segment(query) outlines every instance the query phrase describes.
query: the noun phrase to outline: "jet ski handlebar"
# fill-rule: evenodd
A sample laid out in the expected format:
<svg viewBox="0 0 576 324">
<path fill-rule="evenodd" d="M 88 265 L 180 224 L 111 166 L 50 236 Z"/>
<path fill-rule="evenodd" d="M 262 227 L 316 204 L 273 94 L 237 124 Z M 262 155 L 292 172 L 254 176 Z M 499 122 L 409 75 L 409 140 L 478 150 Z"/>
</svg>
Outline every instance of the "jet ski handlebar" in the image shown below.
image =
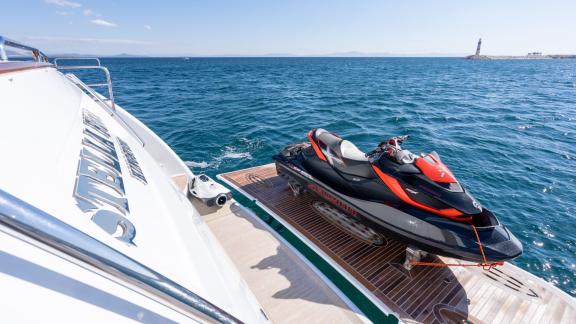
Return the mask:
<svg viewBox="0 0 576 324">
<path fill-rule="evenodd" d="M 365 154 L 366 157 L 372 157 L 377 154 L 381 153 L 388 146 L 393 146 L 400 149 L 399 145 L 406 141 L 409 137 L 409 135 L 401 135 L 403 136 L 398 136 L 392 137 L 389 139 L 380 143 L 375 149 Z"/>
<path fill-rule="evenodd" d="M 377 154 L 383 151 L 383 147 L 382 149 L 379 144 L 378 147 L 375 149 L 365 154 L 365 156 L 369 158 L 372 157 Z"/>
</svg>

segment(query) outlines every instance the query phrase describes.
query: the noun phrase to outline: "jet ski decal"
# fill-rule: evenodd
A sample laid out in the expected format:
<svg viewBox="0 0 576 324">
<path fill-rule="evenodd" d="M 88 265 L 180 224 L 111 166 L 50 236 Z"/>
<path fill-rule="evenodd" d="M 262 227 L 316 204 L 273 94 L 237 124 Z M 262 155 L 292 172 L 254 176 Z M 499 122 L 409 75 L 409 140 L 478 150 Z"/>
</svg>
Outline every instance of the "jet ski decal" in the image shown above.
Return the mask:
<svg viewBox="0 0 576 324">
<path fill-rule="evenodd" d="M 437 158 L 432 154 L 425 155 L 427 156 L 417 158 L 415 161 L 416 166 L 429 178 L 433 181 L 443 183 L 456 183 L 457 181 L 452 173 L 445 164 L 444 164 Z"/>
<path fill-rule="evenodd" d="M 351 216 L 357 217 L 358 216 L 358 212 L 353 208 L 337 198 L 321 188 L 317 185 L 313 183 L 309 183 L 307 187 L 309 189 L 313 191 L 321 197 L 331 203 L 335 206 L 341 209 L 345 212 L 349 214 Z"/>
<path fill-rule="evenodd" d="M 308 134 L 307 136 L 313 148 L 319 159 L 323 161 L 327 161 L 327 160 L 324 154 L 321 150 L 317 143 L 315 141 L 312 136 L 314 131 L 315 130 L 311 130 Z"/>
<path fill-rule="evenodd" d="M 383 183 L 399 198 L 406 203 L 415 207 L 443 216 L 457 220 L 462 221 L 469 221 L 471 217 L 461 218 L 462 213 L 454 208 L 444 209 L 440 210 L 424 205 L 413 200 L 409 197 L 396 179 L 392 177 L 387 175 L 383 172 L 376 166 L 372 165 L 373 169 Z"/>
</svg>

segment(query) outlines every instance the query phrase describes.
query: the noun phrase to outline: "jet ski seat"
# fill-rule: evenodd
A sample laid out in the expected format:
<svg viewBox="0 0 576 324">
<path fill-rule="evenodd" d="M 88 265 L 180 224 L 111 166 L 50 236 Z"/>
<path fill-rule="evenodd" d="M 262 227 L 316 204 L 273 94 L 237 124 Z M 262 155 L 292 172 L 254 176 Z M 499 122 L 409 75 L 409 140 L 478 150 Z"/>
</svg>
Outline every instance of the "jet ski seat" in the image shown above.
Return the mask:
<svg viewBox="0 0 576 324">
<path fill-rule="evenodd" d="M 373 178 L 375 175 L 370 164 L 368 159 L 363 152 L 358 149 L 352 142 L 343 139 L 323 129 L 317 129 L 314 134 L 315 139 L 317 140 L 321 148 L 328 151 L 328 163 L 344 174 L 355 177 L 369 178 Z"/>
<path fill-rule="evenodd" d="M 368 161 L 368 159 L 365 154 L 365 153 L 360 150 L 351 142 L 343 139 L 321 128 L 315 131 L 315 136 L 319 141 L 323 143 L 333 152 L 345 159 L 362 162 Z"/>
<path fill-rule="evenodd" d="M 347 140 L 342 140 L 342 141 L 340 145 L 342 156 L 348 159 L 358 161 L 368 161 L 368 158 L 367 158 L 365 153 L 360 150 L 351 142 Z"/>
</svg>

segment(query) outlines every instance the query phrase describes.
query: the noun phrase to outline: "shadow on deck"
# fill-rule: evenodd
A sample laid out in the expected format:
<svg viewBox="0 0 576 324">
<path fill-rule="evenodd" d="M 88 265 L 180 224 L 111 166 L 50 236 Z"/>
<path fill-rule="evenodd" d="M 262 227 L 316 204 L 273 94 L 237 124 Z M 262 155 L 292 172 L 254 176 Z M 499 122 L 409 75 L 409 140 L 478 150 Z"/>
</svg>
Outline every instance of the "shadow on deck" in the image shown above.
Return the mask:
<svg viewBox="0 0 576 324">
<path fill-rule="evenodd" d="M 285 244 L 276 237 L 270 229 L 244 208 L 234 202 L 228 204 L 220 209 L 207 207 L 192 198 L 192 202 L 230 257 L 272 321 L 279 323 L 289 322 L 296 323 L 306 322 L 357 323 L 363 322 L 354 307 L 349 305 L 307 264 Z"/>
</svg>

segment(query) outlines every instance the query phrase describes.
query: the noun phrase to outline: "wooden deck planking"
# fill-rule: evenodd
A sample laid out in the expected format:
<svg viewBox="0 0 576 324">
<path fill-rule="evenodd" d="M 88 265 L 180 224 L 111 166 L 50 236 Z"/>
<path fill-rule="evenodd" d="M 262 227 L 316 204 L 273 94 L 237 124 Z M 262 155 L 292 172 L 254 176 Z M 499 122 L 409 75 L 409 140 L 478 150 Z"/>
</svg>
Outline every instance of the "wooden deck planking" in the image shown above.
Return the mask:
<svg viewBox="0 0 576 324">
<path fill-rule="evenodd" d="M 457 268 L 439 267 L 416 267 L 409 271 L 403 270 L 402 265 L 405 256 L 404 245 L 389 238 L 384 246 L 374 246 L 351 235 L 326 220 L 312 205 L 316 198 L 308 194 L 295 198 L 288 189 L 285 180 L 277 176 L 274 165 L 269 165 L 242 170 L 221 175 L 222 179 L 256 200 L 303 236 L 329 257 L 341 271 L 347 272 L 374 297 L 398 314 L 402 320 L 428 323 L 435 322 L 441 323 L 460 318 L 467 319 L 473 322 L 520 322 L 524 323 L 535 322 L 571 323 L 576 321 L 571 315 L 575 314 L 576 304 L 572 298 L 541 280 L 510 264 L 489 272 L 476 267 Z M 451 263 L 464 263 L 451 258 L 431 256 L 431 261 Z M 531 296 L 534 291 L 538 296 Z"/>
</svg>

